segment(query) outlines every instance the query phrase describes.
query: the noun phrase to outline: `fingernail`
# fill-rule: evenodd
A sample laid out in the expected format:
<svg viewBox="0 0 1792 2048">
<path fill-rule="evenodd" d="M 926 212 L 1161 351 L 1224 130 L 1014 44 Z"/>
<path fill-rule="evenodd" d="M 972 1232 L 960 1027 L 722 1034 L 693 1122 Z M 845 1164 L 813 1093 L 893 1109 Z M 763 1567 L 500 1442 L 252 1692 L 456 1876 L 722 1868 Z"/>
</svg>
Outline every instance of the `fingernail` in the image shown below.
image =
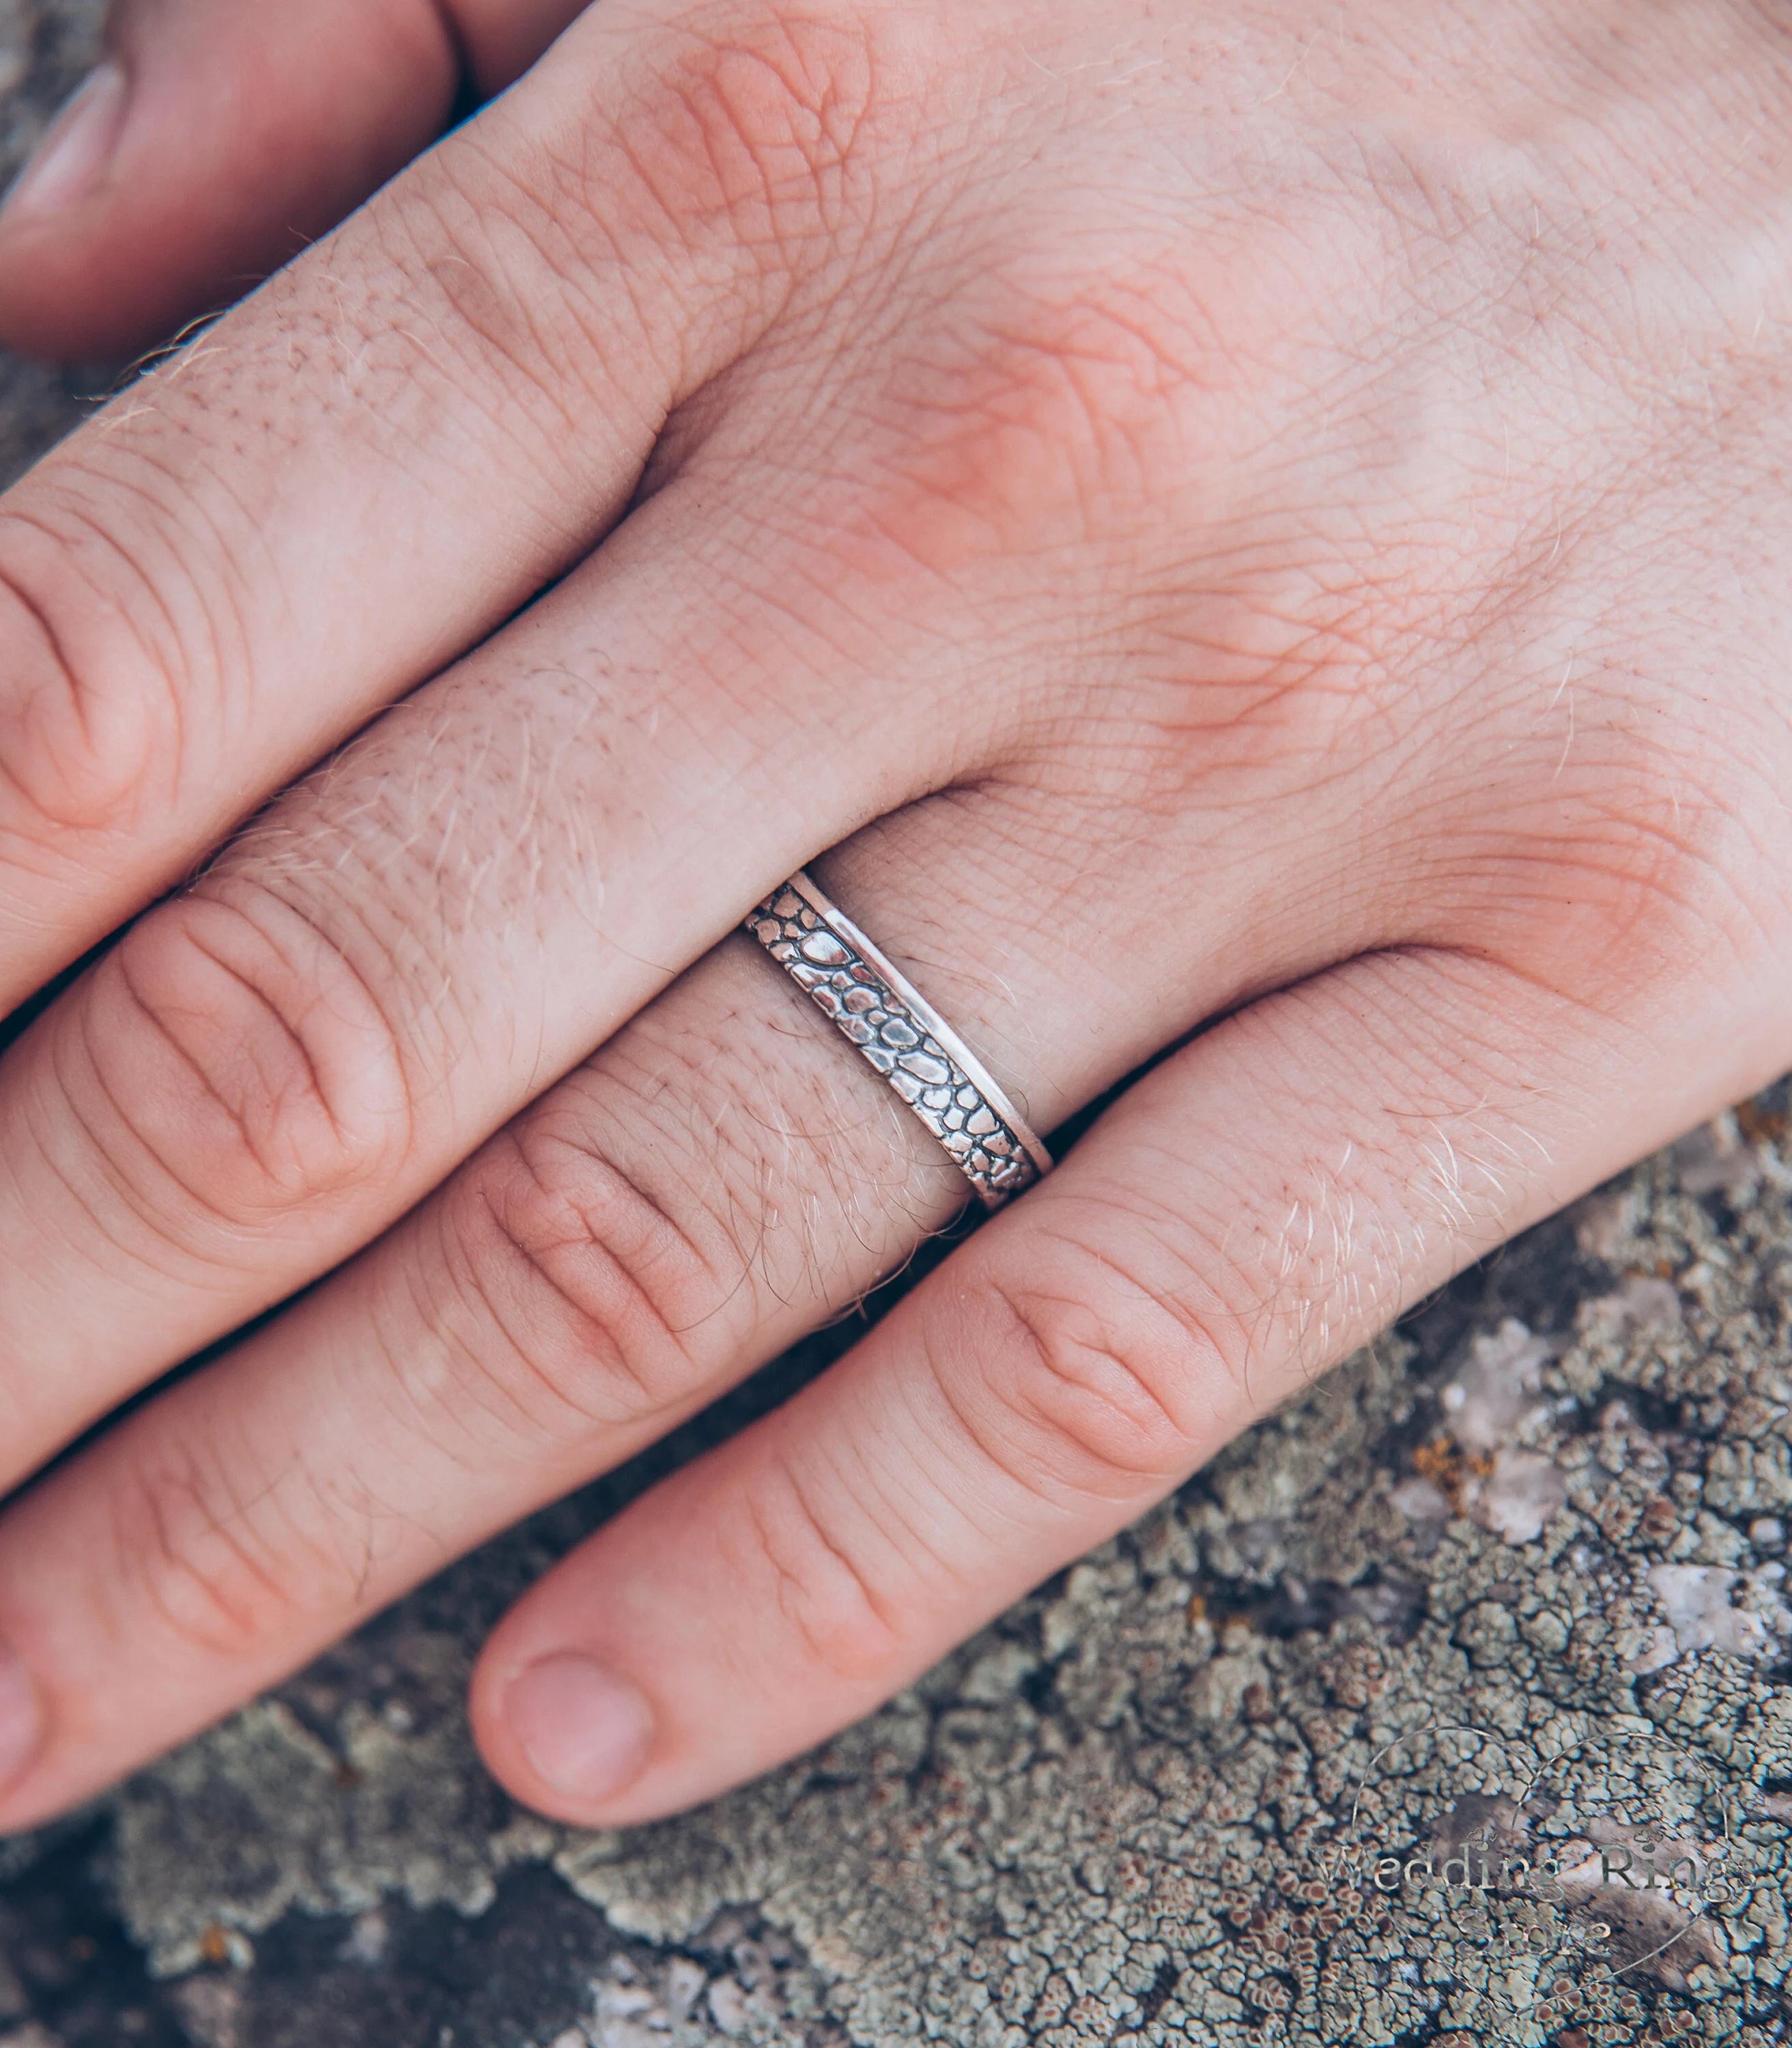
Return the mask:
<svg viewBox="0 0 1792 2048">
<path fill-rule="evenodd" d="M 22 1774 L 40 1749 L 44 1733 L 44 1715 L 37 1689 L 23 1662 L 4 1645 L 0 1643 L 0 1792 L 3 1792 Z"/>
<path fill-rule="evenodd" d="M 505 1716 L 537 1776 L 556 1791 L 581 1802 L 603 1801 L 634 1782 L 645 1765 L 654 1740 L 654 1716 L 646 1697 L 631 1681 L 582 1654 L 561 1652 L 529 1665 L 512 1683 L 505 1697 Z"/>
<path fill-rule="evenodd" d="M 108 59 L 94 69 L 57 115 L 6 198 L 3 207 L 8 221 L 43 215 L 65 208 L 80 199 L 98 181 L 112 158 L 122 126 L 129 95 L 128 80 L 122 68 Z"/>
</svg>

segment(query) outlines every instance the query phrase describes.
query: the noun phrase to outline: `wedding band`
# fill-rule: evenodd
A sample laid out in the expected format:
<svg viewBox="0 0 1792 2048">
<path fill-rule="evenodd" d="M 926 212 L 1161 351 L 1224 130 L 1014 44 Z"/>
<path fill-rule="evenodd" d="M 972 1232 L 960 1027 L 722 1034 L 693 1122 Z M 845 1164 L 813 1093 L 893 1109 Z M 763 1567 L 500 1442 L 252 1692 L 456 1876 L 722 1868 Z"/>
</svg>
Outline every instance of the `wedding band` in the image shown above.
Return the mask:
<svg viewBox="0 0 1792 2048">
<path fill-rule="evenodd" d="M 988 1208 L 995 1209 L 1052 1169 L 1052 1157 L 972 1053 L 927 1001 L 803 871 L 762 901 L 746 921 L 746 927 L 916 1115 L 952 1158 Z"/>
</svg>

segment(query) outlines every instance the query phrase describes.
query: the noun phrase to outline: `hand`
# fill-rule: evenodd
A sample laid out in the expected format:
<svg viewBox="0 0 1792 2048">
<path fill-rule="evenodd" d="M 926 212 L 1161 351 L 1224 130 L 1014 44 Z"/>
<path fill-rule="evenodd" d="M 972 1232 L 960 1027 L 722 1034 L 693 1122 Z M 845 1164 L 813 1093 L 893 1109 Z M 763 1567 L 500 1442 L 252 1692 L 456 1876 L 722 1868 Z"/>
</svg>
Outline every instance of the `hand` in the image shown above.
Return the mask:
<svg viewBox="0 0 1792 2048">
<path fill-rule="evenodd" d="M 184 1356 L 309 1291 L 37 1479 L 0 1518 L 2 1825 L 59 1809 L 275 1679 L 460 1550 L 645 1445 L 888 1272 L 964 1200 L 956 1170 L 738 926 L 756 899 L 808 862 L 1048 1131 L 1152 1059 L 1046 1181 L 972 1238 L 830 1374 L 635 1503 L 549 1576 L 496 1631 L 473 1685 L 484 1753 L 522 1798 L 580 1822 L 626 1822 L 697 1801 L 857 1716 L 1468 1260 L 1791 1062 L 1792 42 L 1747 4 L 1371 0 L 1352 11 L 1138 0 L 602 0 L 497 100 L 47 460 L 0 504 L 0 979 L 11 1005 L 135 918 L 24 1030 L 0 1067 L 0 1486 L 14 1484 Z M 336 213 L 443 118 L 453 65 L 424 6 L 136 0 L 117 28 L 126 83 L 101 85 L 0 228 L 0 301 L 15 339 L 84 347 L 166 320 Z M 483 83 L 518 72 L 557 25 L 551 6 L 485 3 L 455 16 Z"/>
</svg>

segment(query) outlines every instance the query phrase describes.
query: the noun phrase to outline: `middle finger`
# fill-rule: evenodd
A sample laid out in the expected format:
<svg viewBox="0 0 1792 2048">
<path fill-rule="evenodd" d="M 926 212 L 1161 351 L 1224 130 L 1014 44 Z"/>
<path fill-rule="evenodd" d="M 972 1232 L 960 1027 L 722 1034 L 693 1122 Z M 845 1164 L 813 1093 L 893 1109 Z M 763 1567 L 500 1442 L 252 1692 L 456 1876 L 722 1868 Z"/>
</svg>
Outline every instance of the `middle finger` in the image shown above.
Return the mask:
<svg viewBox="0 0 1792 2048">
<path fill-rule="evenodd" d="M 770 242 L 718 99 L 735 55 L 693 56 L 689 36 L 611 6 L 590 10 L 549 60 L 295 265 L 56 449 L 0 500 L 0 1012 L 10 1009 L 181 877 L 238 822 L 339 740 L 484 636 L 585 553 L 624 510 L 668 414 L 753 344 L 774 296 L 753 247 Z M 781 230 L 780 192 L 759 185 Z M 692 67 L 718 73 L 707 96 Z"/>
<path fill-rule="evenodd" d="M 976 695 L 951 661 L 909 660 L 902 641 L 816 606 L 813 626 L 751 590 L 768 568 L 762 548 L 731 560 L 705 503 L 688 514 L 677 487 L 661 492 L 585 568 L 475 655 L 411 700 L 278 805 L 187 893 L 143 918 L 0 1061 L 0 1490 L 144 1381 L 339 1261 L 413 1204 L 516 1109 L 576 1063 L 745 913 L 766 875 L 959 772 Z M 879 661 L 902 665 L 901 694 L 877 686 Z"/>
</svg>

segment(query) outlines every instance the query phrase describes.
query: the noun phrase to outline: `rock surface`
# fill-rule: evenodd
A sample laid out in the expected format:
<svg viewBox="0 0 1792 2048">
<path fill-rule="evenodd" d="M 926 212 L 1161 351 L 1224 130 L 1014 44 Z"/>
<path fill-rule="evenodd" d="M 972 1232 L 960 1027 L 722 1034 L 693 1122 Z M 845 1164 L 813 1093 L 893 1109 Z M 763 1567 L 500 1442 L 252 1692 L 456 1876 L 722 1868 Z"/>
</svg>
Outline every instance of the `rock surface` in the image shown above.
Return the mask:
<svg viewBox="0 0 1792 2048">
<path fill-rule="evenodd" d="M 0 0 L 0 190 L 8 185 L 59 105 L 72 89 L 91 60 L 104 10 L 103 0 L 58 0 L 52 6 L 38 0 Z M 76 423 L 81 401 L 96 386 L 97 380 L 73 378 L 0 355 L 0 487 L 10 481 L 44 446 Z"/>
<path fill-rule="evenodd" d="M 1784 1086 L 1528 1235 L 1239 1444 L 1157 1512 L 1022 1604 L 885 1710 L 814 1755 L 693 1816 L 625 1834 L 579 1835 L 521 1813 L 479 1771 L 460 1712 L 460 1685 L 480 1631 L 545 1561 L 679 1454 L 817 1370 L 841 1340 L 817 1340 L 661 1453 L 452 1570 L 293 1682 L 70 1823 L 0 1847 L 0 2048 L 681 2048 L 733 2041 L 832 2048 L 937 2040 L 993 2048 L 1211 2043 L 1785 2042 L 1792 1794 L 1792 1632 L 1782 1561 L 1792 1519 L 1792 1143 Z M 95 20 L 87 1 L 0 0 L 0 150 L 9 165 L 72 77 Z M 10 475 L 77 417 L 80 382 L 0 363 L 0 469 Z"/>
</svg>

